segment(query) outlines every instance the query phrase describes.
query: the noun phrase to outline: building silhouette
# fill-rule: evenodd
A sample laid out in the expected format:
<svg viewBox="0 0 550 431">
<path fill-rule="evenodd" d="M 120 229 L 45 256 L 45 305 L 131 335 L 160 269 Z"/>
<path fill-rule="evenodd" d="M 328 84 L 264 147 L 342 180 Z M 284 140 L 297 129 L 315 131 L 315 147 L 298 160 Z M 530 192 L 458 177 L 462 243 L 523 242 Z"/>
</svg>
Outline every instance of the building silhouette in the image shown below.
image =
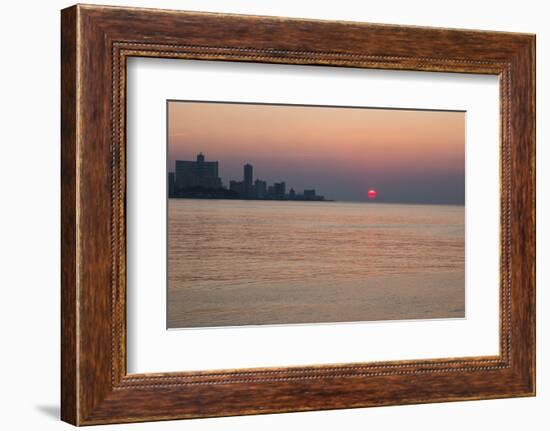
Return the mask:
<svg viewBox="0 0 550 431">
<path fill-rule="evenodd" d="M 175 173 L 173 172 L 169 172 L 168 183 L 168 192 L 169 196 L 174 196 L 175 194 L 175 186 L 176 188 L 175 179 Z"/>
<path fill-rule="evenodd" d="M 216 189 L 222 188 L 222 183 L 218 173 L 218 161 L 205 161 L 205 157 L 201 152 L 197 156 L 196 161 L 183 161 L 177 160 L 175 163 L 175 176 L 176 192 L 186 189 L 193 188 Z"/>
<path fill-rule="evenodd" d="M 244 165 L 243 170 L 244 192 L 246 196 L 252 196 L 254 191 L 253 188 L 253 167 L 252 165 L 248 163 Z"/>
<path fill-rule="evenodd" d="M 296 195 L 294 188 L 291 188 L 289 191 L 289 199 L 295 199 Z"/>
<path fill-rule="evenodd" d="M 254 197 L 253 176 L 253 166 L 248 163 L 244 165 L 243 170 L 244 192 L 245 196 L 251 198 L 249 197 Z"/>
<path fill-rule="evenodd" d="M 310 190 L 305 189 L 303 194 L 305 199 L 315 199 L 316 195 L 316 193 L 314 189 L 308 189 Z"/>
<path fill-rule="evenodd" d="M 266 198 L 267 196 L 267 182 L 259 179 L 256 179 L 254 183 L 254 192 L 257 198 L 262 199 Z"/>
<path fill-rule="evenodd" d="M 239 196 L 244 197 L 245 194 L 244 181 L 239 181 L 231 180 L 230 183 L 229 189 L 234 192 L 238 194 Z"/>
<path fill-rule="evenodd" d="M 282 198 L 285 196 L 286 192 L 286 183 L 284 182 L 276 182 L 273 184 L 274 185 L 269 187 L 269 194 L 273 194 L 272 195 L 277 198 Z"/>
</svg>

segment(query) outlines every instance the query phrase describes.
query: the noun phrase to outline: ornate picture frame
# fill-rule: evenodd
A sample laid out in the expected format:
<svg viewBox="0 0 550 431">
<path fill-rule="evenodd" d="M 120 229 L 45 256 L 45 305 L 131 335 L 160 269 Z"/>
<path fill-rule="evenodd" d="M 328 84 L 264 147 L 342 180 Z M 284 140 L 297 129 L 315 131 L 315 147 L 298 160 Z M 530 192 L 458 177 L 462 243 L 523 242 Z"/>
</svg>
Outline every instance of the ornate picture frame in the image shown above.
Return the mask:
<svg viewBox="0 0 550 431">
<path fill-rule="evenodd" d="M 527 396 L 535 395 L 535 35 L 524 34 L 353 23 L 82 5 L 62 10 L 61 43 L 62 235 L 61 418 L 68 423 L 82 425 L 422 403 Z M 468 73 L 498 75 L 500 84 L 500 152 L 501 156 L 500 235 L 500 355 L 494 356 L 264 368 L 140 374 L 126 373 L 126 59 L 141 57 L 310 65 L 376 69 Z"/>
</svg>

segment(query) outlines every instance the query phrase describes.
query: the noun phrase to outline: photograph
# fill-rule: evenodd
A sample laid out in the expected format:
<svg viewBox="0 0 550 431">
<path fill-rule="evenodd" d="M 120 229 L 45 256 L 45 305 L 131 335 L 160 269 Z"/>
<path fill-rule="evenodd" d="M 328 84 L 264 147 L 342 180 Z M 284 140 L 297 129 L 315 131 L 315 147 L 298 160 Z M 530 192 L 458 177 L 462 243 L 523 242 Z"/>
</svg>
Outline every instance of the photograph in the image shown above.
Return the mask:
<svg viewBox="0 0 550 431">
<path fill-rule="evenodd" d="M 424 319 L 465 319 L 465 111 L 413 109 L 406 107 L 331 106 L 210 101 L 167 100 L 167 329 L 358 322 Z"/>
</svg>

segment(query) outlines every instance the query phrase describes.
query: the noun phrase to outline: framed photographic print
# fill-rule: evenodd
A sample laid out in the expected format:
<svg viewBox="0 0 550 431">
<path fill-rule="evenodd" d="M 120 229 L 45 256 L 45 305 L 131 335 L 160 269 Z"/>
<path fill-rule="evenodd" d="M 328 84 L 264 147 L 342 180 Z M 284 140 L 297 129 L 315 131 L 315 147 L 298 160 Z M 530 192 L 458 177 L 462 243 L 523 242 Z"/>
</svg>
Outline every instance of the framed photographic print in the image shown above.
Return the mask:
<svg viewBox="0 0 550 431">
<path fill-rule="evenodd" d="M 62 10 L 62 420 L 81 425 L 527 396 L 535 395 L 535 39 L 534 35 L 81 5 Z"/>
</svg>

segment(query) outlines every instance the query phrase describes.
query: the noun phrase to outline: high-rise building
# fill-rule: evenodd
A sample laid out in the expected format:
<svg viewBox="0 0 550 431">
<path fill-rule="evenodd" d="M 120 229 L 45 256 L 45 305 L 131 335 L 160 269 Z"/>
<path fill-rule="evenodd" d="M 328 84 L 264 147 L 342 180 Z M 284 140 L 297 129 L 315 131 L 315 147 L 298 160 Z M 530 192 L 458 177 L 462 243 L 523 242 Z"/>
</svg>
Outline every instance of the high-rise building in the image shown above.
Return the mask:
<svg viewBox="0 0 550 431">
<path fill-rule="evenodd" d="M 253 165 L 246 163 L 243 168 L 244 174 L 244 180 L 245 184 L 248 184 L 252 185 L 253 177 Z"/>
<path fill-rule="evenodd" d="M 273 187 L 274 189 L 274 194 L 278 197 L 280 198 L 285 196 L 286 190 L 286 183 L 284 182 L 278 182 L 280 183 L 275 182 Z"/>
<path fill-rule="evenodd" d="M 246 197 L 252 197 L 254 193 L 253 182 L 253 167 L 252 165 L 248 163 L 244 165 L 243 170 L 243 174 L 244 192 Z"/>
<path fill-rule="evenodd" d="M 205 157 L 202 153 L 198 153 L 196 161 L 176 161 L 175 177 L 176 191 L 195 187 L 199 187 L 209 189 L 218 189 L 222 187 L 222 184 L 218 174 L 218 161 L 205 161 Z"/>
</svg>

